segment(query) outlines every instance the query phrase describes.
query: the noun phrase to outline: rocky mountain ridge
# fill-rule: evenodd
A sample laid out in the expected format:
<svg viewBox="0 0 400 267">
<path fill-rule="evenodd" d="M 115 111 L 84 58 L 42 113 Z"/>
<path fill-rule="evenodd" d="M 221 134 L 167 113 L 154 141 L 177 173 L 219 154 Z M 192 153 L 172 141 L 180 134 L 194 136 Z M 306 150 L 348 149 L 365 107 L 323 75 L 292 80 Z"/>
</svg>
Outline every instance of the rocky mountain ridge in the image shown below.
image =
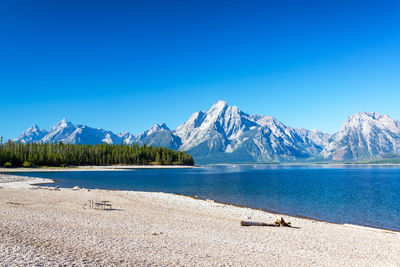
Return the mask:
<svg viewBox="0 0 400 267">
<path fill-rule="evenodd" d="M 333 135 L 316 130 L 288 127 L 272 116 L 250 115 L 242 111 L 238 107 L 229 105 L 224 101 L 217 101 L 208 111 L 199 111 L 192 114 L 189 119 L 174 130 L 169 129 L 165 123 L 155 125 L 148 130 L 136 135 L 127 132 L 115 134 L 109 131 L 89 127 L 85 125 L 75 125 L 65 119 L 59 122 L 48 131 L 40 129 L 36 124 L 25 131 L 13 141 L 26 143 L 33 142 L 60 142 L 78 144 L 90 144 L 101 143 L 118 144 L 122 143 L 129 144 L 135 143 L 166 147 L 176 150 L 185 150 L 192 154 L 197 163 L 282 162 L 333 161 L 359 161 L 384 158 L 387 156 L 400 155 L 400 122 L 383 114 L 362 112 L 351 115 L 343 124 L 339 132 Z"/>
</svg>

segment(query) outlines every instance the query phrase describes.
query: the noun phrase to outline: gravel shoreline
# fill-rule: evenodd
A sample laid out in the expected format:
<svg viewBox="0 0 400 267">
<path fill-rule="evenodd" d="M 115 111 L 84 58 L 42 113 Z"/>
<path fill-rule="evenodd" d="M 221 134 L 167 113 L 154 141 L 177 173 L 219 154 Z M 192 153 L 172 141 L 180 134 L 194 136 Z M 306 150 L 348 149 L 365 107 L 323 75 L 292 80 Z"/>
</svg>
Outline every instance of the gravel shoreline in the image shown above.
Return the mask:
<svg viewBox="0 0 400 267">
<path fill-rule="evenodd" d="M 21 167 L 13 168 L 8 168 L 0 167 L 0 173 L 10 173 L 31 172 L 51 172 L 72 171 L 70 172 L 77 171 L 118 171 L 140 169 L 183 169 L 202 168 L 198 166 L 176 165 L 118 165 L 113 165 L 111 166 L 87 166 L 65 167 L 45 167 L 25 168 Z"/>
<path fill-rule="evenodd" d="M 125 191 L 57 189 L 31 185 L 39 180 L 33 178 L 11 177 L 2 175 L 0 183 L 0 213 L 0 262 L 5 265 L 131 265 L 139 266 L 160 265 L 208 266 L 223 265 L 246 266 L 263 265 L 330 266 L 334 265 L 355 266 L 400 266 L 400 233 L 365 227 L 335 224 L 287 216 L 283 217 L 291 222 L 294 228 L 278 227 L 241 227 L 240 220 L 267 222 L 273 222 L 277 215 L 266 212 L 217 203 L 211 200 L 200 200 L 174 194 Z M 113 205 L 114 210 L 106 211 L 81 208 L 89 200 L 109 200 Z"/>
<path fill-rule="evenodd" d="M 21 176 L 6 174 L 0 174 L 0 188 L 33 188 L 34 185 L 49 183 L 55 182 L 51 179 L 39 178 L 33 177 Z"/>
</svg>

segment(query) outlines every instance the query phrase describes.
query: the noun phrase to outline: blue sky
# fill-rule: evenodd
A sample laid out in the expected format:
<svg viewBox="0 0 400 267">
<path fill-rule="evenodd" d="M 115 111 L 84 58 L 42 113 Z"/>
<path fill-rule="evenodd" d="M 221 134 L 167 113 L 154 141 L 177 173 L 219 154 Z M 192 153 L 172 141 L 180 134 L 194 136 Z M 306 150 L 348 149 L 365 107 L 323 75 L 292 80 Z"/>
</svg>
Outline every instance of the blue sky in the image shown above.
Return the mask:
<svg viewBox="0 0 400 267">
<path fill-rule="evenodd" d="M 246 112 L 271 115 L 290 126 L 320 129 L 332 133 L 338 130 L 346 116 L 359 111 L 376 111 L 400 119 L 400 1 L 328 1 L 135 1 L 59 1 L 0 0 L 0 135 L 11 139 L 35 123 L 46 130 L 64 117 L 73 122 L 114 131 L 141 132 L 156 123 L 165 122 L 172 129 L 186 120 L 194 111 L 207 109 L 217 100 L 222 99 Z"/>
</svg>

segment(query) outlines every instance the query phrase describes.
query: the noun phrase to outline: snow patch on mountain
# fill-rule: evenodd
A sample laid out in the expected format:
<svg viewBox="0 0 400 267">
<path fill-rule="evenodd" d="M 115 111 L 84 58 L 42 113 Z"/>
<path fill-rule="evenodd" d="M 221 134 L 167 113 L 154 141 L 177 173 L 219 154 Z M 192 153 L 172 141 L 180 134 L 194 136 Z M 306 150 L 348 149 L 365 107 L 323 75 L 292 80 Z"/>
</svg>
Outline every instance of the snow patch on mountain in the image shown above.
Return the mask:
<svg viewBox="0 0 400 267">
<path fill-rule="evenodd" d="M 375 112 L 361 112 L 352 115 L 344 122 L 339 132 L 334 135 L 321 153 L 322 157 L 336 161 L 355 161 L 380 158 L 390 154 L 400 154 L 400 121 L 391 118 L 387 115 L 382 115 Z"/>
</svg>

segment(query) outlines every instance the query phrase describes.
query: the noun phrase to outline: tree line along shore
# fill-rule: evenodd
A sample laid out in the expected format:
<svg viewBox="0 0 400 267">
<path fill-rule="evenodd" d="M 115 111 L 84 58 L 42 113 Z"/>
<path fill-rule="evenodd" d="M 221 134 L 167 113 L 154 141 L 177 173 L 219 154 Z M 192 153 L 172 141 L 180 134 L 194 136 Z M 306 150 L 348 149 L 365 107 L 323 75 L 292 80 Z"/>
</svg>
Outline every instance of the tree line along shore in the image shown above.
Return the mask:
<svg viewBox="0 0 400 267">
<path fill-rule="evenodd" d="M 55 167 L 78 166 L 90 165 L 99 166 L 105 166 L 121 164 L 126 165 L 194 165 L 194 161 L 191 155 L 183 151 L 176 151 L 162 147 L 151 146 L 134 144 L 130 145 L 124 144 L 117 145 L 113 144 L 94 144 L 96 145 L 84 144 L 44 143 L 16 143 L 10 141 L 0 145 L 0 166 L 9 167 L 24 167 L 47 166 Z"/>
</svg>

